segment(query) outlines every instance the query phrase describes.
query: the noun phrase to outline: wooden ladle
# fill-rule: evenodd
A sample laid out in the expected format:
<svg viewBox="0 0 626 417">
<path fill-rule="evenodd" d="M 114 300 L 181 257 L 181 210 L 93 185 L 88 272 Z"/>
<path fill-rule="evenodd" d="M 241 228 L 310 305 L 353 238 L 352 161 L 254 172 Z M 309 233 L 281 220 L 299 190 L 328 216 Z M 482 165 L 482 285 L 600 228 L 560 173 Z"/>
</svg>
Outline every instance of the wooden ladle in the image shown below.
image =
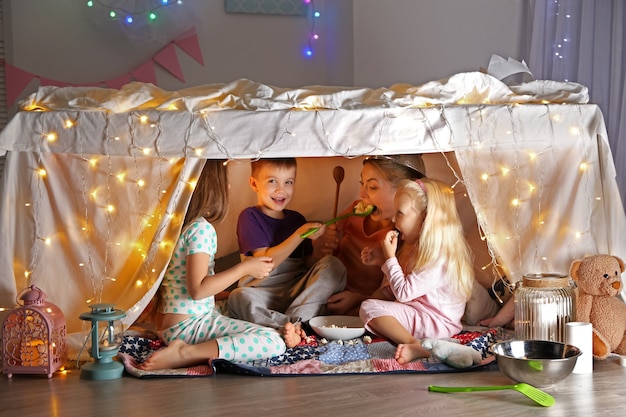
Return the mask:
<svg viewBox="0 0 626 417">
<path fill-rule="evenodd" d="M 335 166 L 333 170 L 333 177 L 336 183 L 336 191 L 334 203 L 333 217 L 337 217 L 338 207 L 338 203 L 340 190 L 340 186 L 343 180 L 345 175 L 344 168 L 341 166 Z"/>
</svg>

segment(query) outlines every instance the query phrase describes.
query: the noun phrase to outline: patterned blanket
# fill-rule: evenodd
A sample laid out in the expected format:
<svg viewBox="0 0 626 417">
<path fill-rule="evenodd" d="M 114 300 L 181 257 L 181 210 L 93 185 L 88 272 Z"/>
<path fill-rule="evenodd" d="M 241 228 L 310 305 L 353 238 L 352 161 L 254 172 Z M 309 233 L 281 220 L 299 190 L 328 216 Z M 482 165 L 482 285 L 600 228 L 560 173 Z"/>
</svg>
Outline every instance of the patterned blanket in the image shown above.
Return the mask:
<svg viewBox="0 0 626 417">
<path fill-rule="evenodd" d="M 140 336 L 126 336 L 118 354 L 129 374 L 138 378 L 161 377 L 199 377 L 210 376 L 217 372 L 259 376 L 316 375 L 350 374 L 405 373 L 437 373 L 471 371 L 479 369 L 494 369 L 495 358 L 489 348 L 496 341 L 497 329 L 490 329 L 484 332 L 475 332 L 465 331 L 453 337 L 454 341 L 472 347 L 481 353 L 483 359 L 479 364 L 466 368 L 455 368 L 440 361 L 433 357 L 401 365 L 394 359 L 395 346 L 385 340 L 371 340 L 367 337 L 344 341 L 328 341 L 312 336 L 296 347 L 287 349 L 284 354 L 267 360 L 250 362 L 234 362 L 222 359 L 213 360 L 203 365 L 186 368 L 151 371 L 144 371 L 136 367 L 155 351 L 163 347 L 160 341 Z"/>
</svg>

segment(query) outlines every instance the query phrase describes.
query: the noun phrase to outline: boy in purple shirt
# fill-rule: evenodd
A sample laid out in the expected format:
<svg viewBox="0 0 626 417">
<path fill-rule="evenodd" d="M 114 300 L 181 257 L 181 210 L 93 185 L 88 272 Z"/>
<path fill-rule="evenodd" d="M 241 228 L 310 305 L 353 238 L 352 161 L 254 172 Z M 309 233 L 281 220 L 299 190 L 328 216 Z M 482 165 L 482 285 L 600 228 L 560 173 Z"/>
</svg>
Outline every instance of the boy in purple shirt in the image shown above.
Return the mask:
<svg viewBox="0 0 626 417">
<path fill-rule="evenodd" d="M 239 282 L 238 287 L 231 292 L 228 301 L 229 312 L 233 317 L 282 330 L 288 347 L 296 346 L 305 335 L 299 324 L 323 313 L 329 296 L 344 289 L 346 281 L 346 271 L 341 261 L 333 256 L 326 256 L 313 265 L 311 241 L 324 234 L 325 226 L 318 222 L 308 222 L 300 213 L 286 208 L 293 197 L 297 165 L 295 158 L 279 159 L 262 159 L 251 163 L 250 186 L 257 195 L 257 205 L 243 210 L 239 217 L 237 227 L 238 240 L 241 256 L 270 256 L 276 266 L 267 278 L 242 277 Z M 303 239 L 300 235 L 317 226 L 318 231 Z"/>
</svg>

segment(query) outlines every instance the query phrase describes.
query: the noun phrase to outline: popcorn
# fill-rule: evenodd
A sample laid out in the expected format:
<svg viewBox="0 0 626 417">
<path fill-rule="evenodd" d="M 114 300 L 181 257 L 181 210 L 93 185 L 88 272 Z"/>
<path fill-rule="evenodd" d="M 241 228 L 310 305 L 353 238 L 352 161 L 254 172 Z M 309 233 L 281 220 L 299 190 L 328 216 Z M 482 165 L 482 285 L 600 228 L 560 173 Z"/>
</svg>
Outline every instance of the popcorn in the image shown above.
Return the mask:
<svg viewBox="0 0 626 417">
<path fill-rule="evenodd" d="M 370 212 L 373 210 L 373 205 L 366 205 L 364 202 L 360 201 L 354 208 L 354 213 L 357 214 L 362 214 Z"/>
</svg>

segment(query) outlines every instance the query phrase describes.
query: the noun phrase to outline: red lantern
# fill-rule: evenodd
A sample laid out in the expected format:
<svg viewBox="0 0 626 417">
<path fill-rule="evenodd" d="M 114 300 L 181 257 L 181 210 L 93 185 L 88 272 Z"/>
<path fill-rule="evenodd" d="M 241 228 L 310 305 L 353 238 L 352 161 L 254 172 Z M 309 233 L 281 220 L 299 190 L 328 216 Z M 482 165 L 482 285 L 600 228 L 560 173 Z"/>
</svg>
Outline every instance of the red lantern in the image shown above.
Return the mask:
<svg viewBox="0 0 626 417">
<path fill-rule="evenodd" d="M 3 372 L 9 379 L 14 374 L 47 374 L 48 378 L 52 377 L 53 373 L 63 367 L 67 358 L 66 337 L 66 320 L 61 310 L 55 305 L 45 300 L 46 294 L 34 285 L 20 292 L 17 297 L 17 303 L 22 306 L 9 313 L 3 323 L 2 334 Z"/>
</svg>

